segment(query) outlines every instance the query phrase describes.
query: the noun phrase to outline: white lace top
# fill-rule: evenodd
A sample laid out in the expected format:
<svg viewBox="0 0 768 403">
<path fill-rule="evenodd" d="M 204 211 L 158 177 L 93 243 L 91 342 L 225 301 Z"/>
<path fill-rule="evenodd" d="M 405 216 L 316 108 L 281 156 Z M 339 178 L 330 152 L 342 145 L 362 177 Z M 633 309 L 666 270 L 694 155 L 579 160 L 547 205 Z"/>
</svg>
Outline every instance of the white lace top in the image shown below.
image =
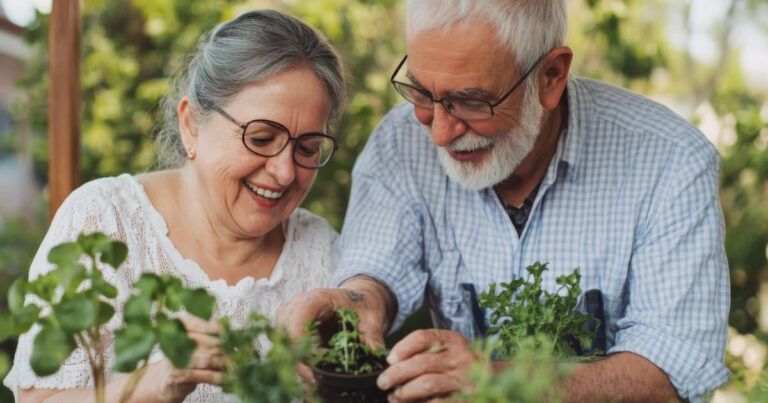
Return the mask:
<svg viewBox="0 0 768 403">
<path fill-rule="evenodd" d="M 153 207 L 141 184 L 131 175 L 125 174 L 118 177 L 98 179 L 84 185 L 72 193 L 59 209 L 31 265 L 30 278 L 34 278 L 55 268 L 46 259 L 52 246 L 76 239 L 78 233 L 101 231 L 128 244 L 129 253 L 125 263 L 116 271 L 109 268 L 103 270 L 104 278 L 120 290 L 115 305 L 116 314 L 107 324 L 102 339 L 107 369 L 114 363 L 113 332 L 121 327 L 123 306 L 129 295 L 131 284 L 144 272 L 169 273 L 179 277 L 185 286 L 205 289 L 218 300 L 214 316 L 229 316 L 233 326 L 243 326 L 251 311 L 257 311 L 274 320 L 277 309 L 293 295 L 313 288 L 324 287 L 337 260 L 336 242 L 338 235 L 323 219 L 298 207 L 283 226 L 286 241 L 270 278 L 255 279 L 247 276 L 234 285 L 228 285 L 224 279 L 212 281 L 196 262 L 183 257 L 167 236 L 168 230 L 164 219 Z M 39 331 L 36 324 L 34 329 L 20 337 L 12 369 L 3 383 L 17 394 L 17 388 L 54 388 L 61 389 L 93 387 L 93 380 L 85 351 L 80 347 L 66 360 L 56 374 L 44 377 L 35 375 L 29 364 L 34 336 Z M 217 386 L 201 384 L 187 397 L 186 402 L 211 402 L 236 400 L 225 394 Z M 162 353 L 156 348 L 150 357 L 151 363 L 163 359 Z M 125 374 L 107 372 L 107 381 Z"/>
</svg>

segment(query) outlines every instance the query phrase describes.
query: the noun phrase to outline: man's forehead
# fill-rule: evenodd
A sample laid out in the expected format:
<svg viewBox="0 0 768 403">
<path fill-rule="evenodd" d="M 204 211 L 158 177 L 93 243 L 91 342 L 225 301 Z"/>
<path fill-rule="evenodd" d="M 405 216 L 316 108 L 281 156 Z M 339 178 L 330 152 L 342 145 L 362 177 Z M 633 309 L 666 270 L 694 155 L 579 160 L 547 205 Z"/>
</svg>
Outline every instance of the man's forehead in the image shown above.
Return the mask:
<svg viewBox="0 0 768 403">
<path fill-rule="evenodd" d="M 483 75 L 496 73 L 501 69 L 508 71 L 510 66 L 514 66 L 514 59 L 510 53 L 499 44 L 495 30 L 486 25 L 462 23 L 456 24 L 447 29 L 441 27 L 420 31 L 407 39 L 408 66 L 411 72 L 418 75 L 417 71 L 431 71 L 461 75 L 479 74 Z"/>
</svg>

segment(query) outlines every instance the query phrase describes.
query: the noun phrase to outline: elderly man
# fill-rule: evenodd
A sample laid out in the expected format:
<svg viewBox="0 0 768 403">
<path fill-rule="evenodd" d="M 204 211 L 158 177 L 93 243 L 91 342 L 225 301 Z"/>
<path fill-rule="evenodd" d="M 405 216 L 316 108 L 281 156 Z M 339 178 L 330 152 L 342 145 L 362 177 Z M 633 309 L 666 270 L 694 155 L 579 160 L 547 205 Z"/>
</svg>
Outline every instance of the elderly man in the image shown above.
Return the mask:
<svg viewBox="0 0 768 403">
<path fill-rule="evenodd" d="M 427 299 L 439 329 L 416 331 L 395 345 L 387 358 L 391 365 L 377 380 L 383 390 L 399 384 L 396 398 L 406 401 L 451 393 L 463 387 L 466 370 L 474 359 L 467 342 L 479 335 L 466 289 L 485 290 L 490 282 L 507 281 L 525 274 L 524 267 L 536 261 L 548 262 L 550 270 L 544 273 L 544 287 L 556 291 L 555 277 L 580 267 L 583 290 L 600 289 L 605 320 L 607 359 L 580 365 L 571 375 L 565 391 L 568 401 L 702 399 L 705 393 L 722 385 L 730 376 L 723 363 L 729 302 L 729 280 L 723 240 L 723 221 L 717 194 L 719 158 L 715 149 L 699 131 L 666 108 L 639 95 L 611 85 L 568 76 L 573 52 L 564 44 L 567 28 L 565 0 L 412 0 L 408 2 L 407 53 L 391 78 L 394 87 L 409 102 L 390 111 L 370 138 L 354 169 L 351 200 L 342 235 L 342 255 L 335 279 L 334 288 L 302 294 L 283 307 L 282 320 L 297 334 L 306 319 L 329 319 L 335 307 L 358 309 L 369 343 L 381 345 L 384 333 L 395 329 Z M 444 348 L 439 353 L 429 348 L 437 344 Z"/>
</svg>

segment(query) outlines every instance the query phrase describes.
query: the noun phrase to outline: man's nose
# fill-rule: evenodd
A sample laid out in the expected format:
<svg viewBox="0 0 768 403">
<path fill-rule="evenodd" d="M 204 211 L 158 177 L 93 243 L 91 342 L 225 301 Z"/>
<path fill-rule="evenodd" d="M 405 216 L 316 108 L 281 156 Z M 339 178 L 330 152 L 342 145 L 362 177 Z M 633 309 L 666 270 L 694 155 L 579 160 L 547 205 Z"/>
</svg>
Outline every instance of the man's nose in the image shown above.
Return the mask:
<svg viewBox="0 0 768 403">
<path fill-rule="evenodd" d="M 435 103 L 433 110 L 433 116 L 431 124 L 431 136 L 434 144 L 442 147 L 450 144 L 453 140 L 462 135 L 467 131 L 467 127 L 466 123 L 450 114 L 441 103 Z"/>
</svg>

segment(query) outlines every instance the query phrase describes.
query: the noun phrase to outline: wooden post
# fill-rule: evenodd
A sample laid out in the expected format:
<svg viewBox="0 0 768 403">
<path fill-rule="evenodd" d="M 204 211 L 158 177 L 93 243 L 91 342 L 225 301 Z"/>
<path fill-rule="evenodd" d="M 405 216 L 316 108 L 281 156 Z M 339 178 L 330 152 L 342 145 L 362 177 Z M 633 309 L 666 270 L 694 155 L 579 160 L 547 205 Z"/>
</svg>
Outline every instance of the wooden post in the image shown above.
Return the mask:
<svg viewBox="0 0 768 403">
<path fill-rule="evenodd" d="M 80 104 L 80 31 L 79 0 L 54 0 L 52 6 L 52 12 L 50 17 L 49 46 L 50 68 L 49 111 L 48 136 L 49 158 L 48 174 L 49 178 L 49 220 L 53 219 L 56 211 L 67 196 L 78 186 L 80 181 L 79 136 Z"/>
</svg>

